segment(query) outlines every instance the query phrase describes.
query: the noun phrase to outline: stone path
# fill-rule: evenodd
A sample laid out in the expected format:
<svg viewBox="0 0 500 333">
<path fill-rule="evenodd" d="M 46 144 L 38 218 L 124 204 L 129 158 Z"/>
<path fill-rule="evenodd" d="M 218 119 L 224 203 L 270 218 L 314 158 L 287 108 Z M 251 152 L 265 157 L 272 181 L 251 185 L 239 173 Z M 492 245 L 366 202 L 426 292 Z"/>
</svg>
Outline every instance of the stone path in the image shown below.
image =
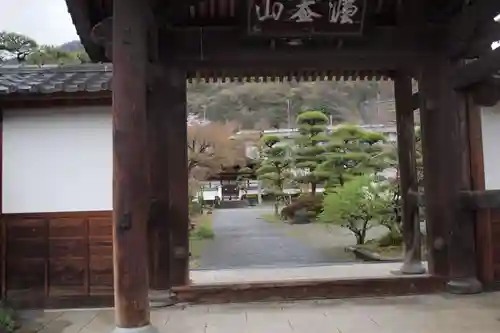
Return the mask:
<svg viewBox="0 0 500 333">
<path fill-rule="evenodd" d="M 214 211 L 213 222 L 215 238 L 204 246 L 202 255 L 198 261 L 197 269 L 208 269 L 212 270 L 257 267 L 290 267 L 320 265 L 354 261 L 354 256 L 344 250 L 345 246 L 352 245 L 355 241 L 349 231 L 336 227 L 336 231 L 328 234 L 323 225 L 290 225 L 282 223 L 269 223 L 262 219 L 262 215 L 273 213 L 269 208 L 254 207 L 241 209 L 223 209 Z"/>
<path fill-rule="evenodd" d="M 310 301 L 279 303 L 255 303 L 200 306 L 179 306 L 155 310 L 151 314 L 151 321 L 161 333 L 331 333 L 469 333 L 487 333 L 500 332 L 500 292 L 469 296 L 436 295 L 401 297 Z M 112 310 L 76 310 L 74 311 L 28 311 L 21 313 L 24 325 L 21 333 L 110 333 L 114 327 L 114 315 Z"/>
</svg>

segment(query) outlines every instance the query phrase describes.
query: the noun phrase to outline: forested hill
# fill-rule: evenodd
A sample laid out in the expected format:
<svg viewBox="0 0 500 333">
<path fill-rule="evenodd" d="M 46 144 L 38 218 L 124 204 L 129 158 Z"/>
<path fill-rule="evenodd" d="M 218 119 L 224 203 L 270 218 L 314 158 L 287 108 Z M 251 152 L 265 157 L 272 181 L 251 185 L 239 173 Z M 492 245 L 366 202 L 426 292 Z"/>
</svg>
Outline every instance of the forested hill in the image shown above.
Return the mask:
<svg viewBox="0 0 500 333">
<path fill-rule="evenodd" d="M 334 81 L 332 82 L 309 82 L 299 83 L 295 82 L 275 83 L 192 83 L 188 89 L 188 98 L 190 112 L 214 121 L 237 121 L 243 129 L 263 129 L 273 127 L 287 127 L 290 118 L 292 127 L 298 112 L 305 110 L 322 110 L 332 117 L 333 122 L 378 123 L 384 123 L 394 120 L 393 103 L 383 103 L 393 99 L 393 88 L 391 82 L 349 81 Z"/>
</svg>

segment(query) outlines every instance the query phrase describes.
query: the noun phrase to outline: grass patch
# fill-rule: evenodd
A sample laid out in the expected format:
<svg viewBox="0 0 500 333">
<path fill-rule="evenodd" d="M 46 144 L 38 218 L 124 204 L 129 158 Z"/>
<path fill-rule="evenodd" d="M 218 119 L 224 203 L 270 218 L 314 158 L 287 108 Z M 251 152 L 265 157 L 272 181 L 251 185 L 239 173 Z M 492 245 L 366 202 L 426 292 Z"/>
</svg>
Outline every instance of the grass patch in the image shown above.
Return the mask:
<svg viewBox="0 0 500 333">
<path fill-rule="evenodd" d="M 270 214 L 264 214 L 261 216 L 264 221 L 271 223 L 281 223 L 284 221 L 279 218 L 279 217 L 272 213 L 268 213 Z"/>
<path fill-rule="evenodd" d="M 209 239 L 213 239 L 215 236 L 213 229 L 212 222 L 212 214 L 203 214 L 194 219 L 195 227 L 190 233 L 190 238 L 200 240 Z"/>
<path fill-rule="evenodd" d="M 192 219 L 195 224 L 195 228 L 190 231 L 189 244 L 189 249 L 191 254 L 190 259 L 190 268 L 195 268 L 199 266 L 199 259 L 203 250 L 207 243 L 211 241 L 215 236 L 212 225 L 212 214 L 203 214 Z"/>
</svg>

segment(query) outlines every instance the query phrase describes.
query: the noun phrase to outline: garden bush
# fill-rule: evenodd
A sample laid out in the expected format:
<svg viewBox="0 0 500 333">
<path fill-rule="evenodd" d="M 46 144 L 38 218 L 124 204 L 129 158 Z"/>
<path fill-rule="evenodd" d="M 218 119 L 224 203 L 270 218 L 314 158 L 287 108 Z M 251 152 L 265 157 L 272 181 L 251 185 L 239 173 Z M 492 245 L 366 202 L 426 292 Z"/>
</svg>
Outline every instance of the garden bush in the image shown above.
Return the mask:
<svg viewBox="0 0 500 333">
<path fill-rule="evenodd" d="M 358 177 L 346 183 L 343 187 L 339 187 L 333 192 L 327 194 L 324 200 L 324 209 L 320 217 L 324 223 L 333 223 L 338 225 L 351 231 L 356 238 L 356 245 L 363 245 L 366 240 L 367 231 L 375 225 L 379 221 L 381 208 L 385 202 L 384 198 L 380 196 L 379 189 L 374 185 L 372 177 Z"/>
<path fill-rule="evenodd" d="M 323 195 L 304 194 L 299 197 L 290 204 L 281 210 L 281 218 L 285 220 L 292 220 L 295 216 L 296 212 L 300 210 L 305 209 L 308 213 L 309 217 L 313 219 L 317 218 L 321 213 L 323 209 Z"/>
<path fill-rule="evenodd" d="M 6 307 L 4 303 L 0 301 L 0 331 L 1 333 L 8 332 L 8 333 L 13 332 L 18 328 L 14 312 L 10 308 Z"/>
<path fill-rule="evenodd" d="M 193 238 L 202 240 L 205 239 L 213 239 L 215 236 L 214 232 L 211 226 L 203 224 L 198 227 L 194 227 L 196 228 L 192 231 L 192 236 Z"/>
</svg>

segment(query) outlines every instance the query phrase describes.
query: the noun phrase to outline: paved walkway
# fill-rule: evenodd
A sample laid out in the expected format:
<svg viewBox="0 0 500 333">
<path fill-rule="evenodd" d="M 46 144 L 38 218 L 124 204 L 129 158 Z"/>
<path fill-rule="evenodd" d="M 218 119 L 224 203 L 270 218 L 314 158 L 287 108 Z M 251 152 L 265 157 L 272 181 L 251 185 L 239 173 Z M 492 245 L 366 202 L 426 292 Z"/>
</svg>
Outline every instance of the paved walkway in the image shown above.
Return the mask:
<svg viewBox="0 0 500 333">
<path fill-rule="evenodd" d="M 152 322 L 161 333 L 341 333 L 500 333 L 500 292 L 479 295 L 462 297 L 447 295 L 439 295 L 341 300 L 331 300 L 278 303 L 260 303 L 175 307 L 153 311 L 151 315 Z M 114 327 L 113 310 L 78 310 L 76 311 L 31 311 L 22 313 L 25 325 L 22 332 L 57 333 L 110 333 Z"/>
<path fill-rule="evenodd" d="M 215 236 L 214 240 L 204 245 L 203 252 L 198 262 L 197 269 L 207 269 L 211 270 L 258 267 L 290 267 L 320 265 L 354 261 L 354 256 L 344 250 L 345 246 L 356 243 L 349 231 L 337 227 L 333 233 L 326 233 L 324 225 L 291 225 L 283 223 L 269 223 L 262 219 L 263 214 L 272 214 L 272 209 L 255 207 L 253 208 L 227 209 L 214 210 L 213 225 Z"/>
</svg>

